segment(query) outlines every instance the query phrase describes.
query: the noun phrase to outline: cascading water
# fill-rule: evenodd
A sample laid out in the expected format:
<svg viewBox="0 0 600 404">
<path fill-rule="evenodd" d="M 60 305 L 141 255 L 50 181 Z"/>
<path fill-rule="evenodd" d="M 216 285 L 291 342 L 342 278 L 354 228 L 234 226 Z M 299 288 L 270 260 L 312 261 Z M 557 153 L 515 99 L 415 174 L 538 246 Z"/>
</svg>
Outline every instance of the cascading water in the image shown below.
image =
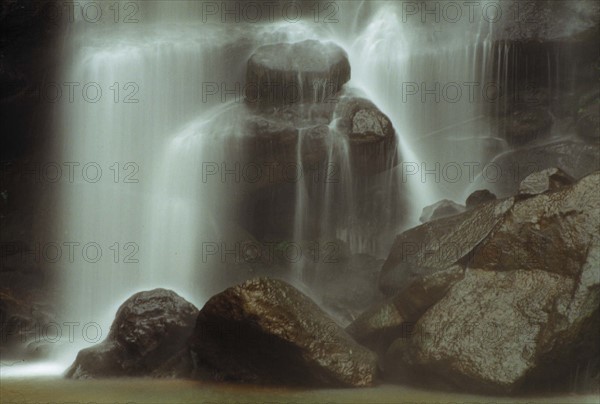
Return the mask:
<svg viewBox="0 0 600 404">
<path fill-rule="evenodd" d="M 136 24 L 113 27 L 79 21 L 73 27 L 64 81 L 81 83 L 88 90 L 87 99 L 69 104 L 64 112 L 61 142 L 56 146 L 60 161 L 79 163 L 85 170 L 86 179 L 66 184 L 62 195 L 64 213 L 56 225 L 67 241 L 77 242 L 86 248 L 86 261 L 69 263 L 64 270 L 64 317 L 81 323 L 98 322 L 106 333 L 117 306 L 137 290 L 158 287 L 172 288 L 199 306 L 219 288 L 227 262 L 206 261 L 206 242 L 218 248 L 237 243 L 241 230 L 234 222 L 235 201 L 247 192 L 248 185 L 205 178 L 207 163 L 220 164 L 245 158 L 243 121 L 249 111 L 241 99 L 219 95 L 207 97 L 207 85 L 226 83 L 227 89 L 243 82 L 248 56 L 260 45 L 309 39 L 332 40 L 347 50 L 352 70 L 350 85 L 360 90 L 390 117 L 398 135 L 398 165 L 370 178 L 356 178 L 347 141 L 336 135 L 336 119 L 329 124 L 331 138 L 327 139 L 328 162 L 335 161 L 340 172 L 338 183 L 312 182 L 309 177 L 295 183 L 294 242 L 307 240 L 306 217 L 318 217 L 317 237 L 343 239 L 354 253 L 365 252 L 384 256 L 393 234 L 415 222 L 422 207 L 445 197 L 462 200 L 466 186 L 464 179 L 450 189 L 420 178 L 423 163 L 428 170 L 438 162 L 443 165 L 484 160 L 484 148 L 462 140 L 488 136 L 480 105 L 463 96 L 458 103 L 421 101 L 422 91 L 408 97 L 407 86 L 476 82 L 487 78 L 490 47 L 485 38 L 490 28 L 484 24 L 458 25 L 450 38 L 437 38 L 433 27 L 416 22 L 404 23 L 397 2 L 340 2 L 340 23 L 328 25 L 307 20 L 292 25 L 281 22 L 224 24 L 219 20 L 201 22 L 200 4 L 173 2 L 140 2 L 142 20 Z M 383 203 L 366 209 L 362 202 L 373 190 L 377 189 Z M 419 170 L 417 175 L 406 175 L 407 163 Z M 450 135 L 456 143 L 435 147 Z M 304 139 L 299 135 L 297 149 L 300 154 Z M 229 279 L 248 277 L 252 274 L 239 273 Z M 296 276 L 303 277 L 302 263 Z M 409 206 L 397 206 L 403 198 Z M 348 15 L 352 22 L 342 21 Z"/>
</svg>

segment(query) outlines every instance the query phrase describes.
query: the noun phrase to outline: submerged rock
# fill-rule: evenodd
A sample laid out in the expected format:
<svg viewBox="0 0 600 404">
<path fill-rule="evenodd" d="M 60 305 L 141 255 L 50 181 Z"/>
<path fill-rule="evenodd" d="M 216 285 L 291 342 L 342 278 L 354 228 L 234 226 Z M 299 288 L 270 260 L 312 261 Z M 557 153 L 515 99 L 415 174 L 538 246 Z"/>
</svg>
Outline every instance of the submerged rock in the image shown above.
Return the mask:
<svg viewBox="0 0 600 404">
<path fill-rule="evenodd" d="M 210 299 L 200 311 L 190 345 L 191 353 L 197 369 L 211 369 L 213 378 L 258 383 L 270 383 L 290 385 L 327 386 L 368 386 L 374 383 L 377 372 L 376 355 L 358 344 L 335 323 L 310 299 L 285 282 L 273 279 L 258 278 L 228 289 Z"/>
<path fill-rule="evenodd" d="M 250 57 L 247 68 L 246 85 L 246 101 L 249 105 L 261 108 L 300 103 L 323 103 L 332 102 L 333 98 L 350 78 L 350 65 L 345 51 L 334 43 L 311 40 L 307 40 L 302 42 L 292 43 L 281 43 L 262 46 Z"/>
<path fill-rule="evenodd" d="M 155 289 L 135 294 L 120 306 L 107 338 L 102 343 L 79 352 L 75 361 L 66 372 L 66 377 L 75 379 L 126 376 L 149 376 L 158 369 L 174 355 L 183 349 L 193 330 L 198 311 L 196 307 L 172 291 L 164 289 Z"/>
</svg>

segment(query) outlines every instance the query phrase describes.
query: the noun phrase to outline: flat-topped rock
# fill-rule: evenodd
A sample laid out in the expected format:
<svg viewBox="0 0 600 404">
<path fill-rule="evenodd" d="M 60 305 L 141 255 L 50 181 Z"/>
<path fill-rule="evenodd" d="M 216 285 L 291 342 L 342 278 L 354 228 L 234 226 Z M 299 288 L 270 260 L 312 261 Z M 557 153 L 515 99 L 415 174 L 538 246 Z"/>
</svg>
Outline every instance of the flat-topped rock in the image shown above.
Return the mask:
<svg viewBox="0 0 600 404">
<path fill-rule="evenodd" d="M 246 102 L 250 105 L 260 108 L 266 108 L 286 104 L 305 103 L 309 102 L 319 103 L 328 102 L 342 87 L 350 78 L 350 66 L 346 52 L 338 46 L 330 42 L 326 43 L 314 40 L 307 40 L 302 42 L 292 43 L 281 43 L 262 46 L 249 58 L 247 69 Z"/>
</svg>

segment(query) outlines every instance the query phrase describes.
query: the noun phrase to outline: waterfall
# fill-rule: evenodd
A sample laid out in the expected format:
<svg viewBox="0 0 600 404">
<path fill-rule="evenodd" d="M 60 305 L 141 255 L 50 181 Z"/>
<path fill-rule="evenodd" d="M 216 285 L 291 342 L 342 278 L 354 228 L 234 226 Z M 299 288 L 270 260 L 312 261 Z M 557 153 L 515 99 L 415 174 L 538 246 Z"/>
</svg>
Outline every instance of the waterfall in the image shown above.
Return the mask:
<svg viewBox="0 0 600 404">
<path fill-rule="evenodd" d="M 64 212 L 55 222 L 56 231 L 84 253 L 84 258 L 65 264 L 63 280 L 65 319 L 82 323 L 98 322 L 105 336 L 117 306 L 137 290 L 159 287 L 172 288 L 197 305 L 202 305 L 218 288 L 229 263 L 227 259 L 207 260 L 207 245 L 223 250 L 244 238 L 234 223 L 235 204 L 251 186 L 206 176 L 207 163 L 229 167 L 245 158 L 243 118 L 249 113 L 240 91 L 224 96 L 222 86 L 243 85 L 247 60 L 257 47 L 265 44 L 313 39 L 331 40 L 347 50 L 352 70 L 350 85 L 375 103 L 391 120 L 397 132 L 399 164 L 374 177 L 355 177 L 348 142 L 336 136 L 327 140 L 328 161 L 336 161 L 340 179 L 334 184 L 305 178 L 295 183 L 294 241 L 305 241 L 307 215 L 319 219 L 318 237 L 343 239 L 354 253 L 365 252 L 384 257 L 395 233 L 414 224 L 424 206 L 446 197 L 463 203 L 468 185 L 464 177 L 457 182 L 422 180 L 420 175 L 406 175 L 409 168 L 432 170 L 438 162 L 442 167 L 485 159 L 485 139 L 491 139 L 480 100 L 474 102 L 463 94 L 458 102 L 422 101 L 423 86 L 442 86 L 435 96 L 447 96 L 443 86 L 454 83 L 466 92 L 465 83 L 485 80 L 490 74 L 490 27 L 482 22 L 457 24 L 449 38 L 436 37 L 435 27 L 418 21 L 402 22 L 401 5 L 394 1 L 339 2 L 338 24 L 315 23 L 310 18 L 291 24 L 279 18 L 271 22 L 222 23 L 218 17 L 204 15 L 201 2 L 137 2 L 139 22 L 130 24 L 92 24 L 79 18 L 71 29 L 63 81 L 77 83 L 76 91 L 85 90 L 85 99 L 77 98 L 62 110 L 61 136 L 56 145 L 57 158 L 84 173 L 63 186 L 61 197 Z M 364 207 L 372 189 L 377 189 L 383 202 Z M 301 153 L 304 137 L 300 135 L 296 148 Z M 336 134 L 335 121 L 330 123 L 330 133 Z M 244 278 L 252 274 L 236 273 L 233 278 Z M 122 11 L 130 3 L 116 2 Z M 210 256 L 223 257 L 222 250 Z M 298 278 L 304 273 L 300 262 Z"/>
</svg>

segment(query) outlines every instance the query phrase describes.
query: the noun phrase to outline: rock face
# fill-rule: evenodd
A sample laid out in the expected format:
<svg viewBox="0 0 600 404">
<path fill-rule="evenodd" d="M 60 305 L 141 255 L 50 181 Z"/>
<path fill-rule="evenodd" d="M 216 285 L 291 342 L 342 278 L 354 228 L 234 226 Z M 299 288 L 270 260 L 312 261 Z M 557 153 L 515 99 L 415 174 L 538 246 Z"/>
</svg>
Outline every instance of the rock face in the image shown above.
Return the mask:
<svg viewBox="0 0 600 404">
<path fill-rule="evenodd" d="M 197 308 L 170 290 L 156 289 L 135 294 L 121 305 L 106 340 L 97 345 L 80 351 L 75 361 L 66 372 L 66 378 L 88 378 L 127 376 L 149 376 L 174 355 L 185 347 L 186 342 L 193 329 L 198 312 Z"/>
<path fill-rule="evenodd" d="M 467 209 L 471 209 L 484 203 L 496 200 L 496 195 L 486 189 L 478 190 L 471 193 L 467 199 L 465 204 Z"/>
<path fill-rule="evenodd" d="M 434 248 L 430 241 L 434 237 L 426 231 L 440 232 L 439 239 L 447 243 L 451 233 L 456 240 L 469 239 L 463 246 L 470 252 L 458 261 L 467 267 L 463 278 L 452 279 L 447 289 L 412 326 L 409 333 L 396 333 L 397 338 L 389 345 L 384 364 L 386 378 L 412 381 L 451 388 L 497 394 L 530 391 L 568 390 L 580 368 L 587 368 L 591 375 L 599 374 L 600 350 L 597 341 L 600 336 L 600 245 L 597 230 L 600 226 L 600 198 L 597 191 L 600 180 L 600 171 L 582 179 L 575 184 L 528 197 L 485 204 L 459 216 L 470 227 L 452 227 L 450 234 L 430 225 L 455 218 L 447 218 L 412 229 L 399 236 L 397 242 L 420 238 L 428 241 L 412 260 L 398 261 L 398 254 L 393 250 L 383 267 L 393 271 L 409 272 L 415 267 L 430 268 L 429 273 L 444 274 L 443 267 L 451 268 L 450 260 L 438 259 L 432 264 L 428 257 L 444 243 Z M 374 326 L 361 328 L 373 334 Z M 420 275 L 423 280 L 432 275 Z"/>
<path fill-rule="evenodd" d="M 334 112 L 334 119 L 337 119 L 337 130 L 349 141 L 352 164 L 363 174 L 379 173 L 396 165 L 396 141 L 395 130 L 389 118 L 384 114 L 369 100 L 355 96 L 349 95 L 341 98 Z"/>
<path fill-rule="evenodd" d="M 461 213 L 465 211 L 465 207 L 447 199 L 444 199 L 432 205 L 425 207 L 419 220 L 423 223 L 454 215 Z"/>
<path fill-rule="evenodd" d="M 359 342 L 377 352 L 383 352 L 398 335 L 404 335 L 409 332 L 412 324 L 421 317 L 426 310 L 440 300 L 452 285 L 464 276 L 464 269 L 459 265 L 454 265 L 445 270 L 434 273 L 415 280 L 393 297 L 375 306 L 364 312 L 352 323 L 345 330 Z"/>
<path fill-rule="evenodd" d="M 457 215 L 436 220 L 408 230 L 397 237 L 387 259 L 382 268 L 379 281 L 380 288 L 386 295 L 393 296 L 414 280 L 435 272 L 444 270 L 458 262 L 469 257 L 471 253 L 492 231 L 503 219 L 504 215 L 513 205 L 514 199 L 511 198 L 494 203 L 486 204 L 478 208 Z"/>
<path fill-rule="evenodd" d="M 292 385 L 342 386 L 368 386 L 374 383 L 377 371 L 375 354 L 355 343 L 347 333 L 325 315 L 317 305 L 304 295 L 283 281 L 259 278 L 228 289 L 210 299 L 200 312 L 190 344 L 190 349 L 197 369 L 212 369 L 213 378 L 259 383 L 270 383 Z"/>
<path fill-rule="evenodd" d="M 600 225 L 600 219 L 598 215 L 600 204 L 597 191 L 600 179 L 600 175 L 596 173 L 586 177 L 571 187 L 566 187 L 554 192 L 545 193 L 516 203 L 498 227 L 494 230 L 493 234 L 480 244 L 475 251 L 471 265 L 477 268 L 503 271 L 518 268 L 537 269 L 569 276 L 579 274 L 589 248 L 595 241 L 595 235 Z"/>
<path fill-rule="evenodd" d="M 572 184 L 574 181 L 571 177 L 558 168 L 549 168 L 532 174 L 526 177 L 521 183 L 519 189 L 519 195 L 535 195 L 543 193 L 547 191 L 555 190 L 564 186 Z"/>
<path fill-rule="evenodd" d="M 262 46 L 256 50 L 249 60 L 247 69 L 246 100 L 248 104 L 261 108 L 279 106 L 285 104 L 330 102 L 333 97 L 350 78 L 350 67 L 346 53 L 339 47 L 332 43 L 325 43 L 314 40 L 308 40 L 297 43 L 282 43 Z"/>
</svg>

